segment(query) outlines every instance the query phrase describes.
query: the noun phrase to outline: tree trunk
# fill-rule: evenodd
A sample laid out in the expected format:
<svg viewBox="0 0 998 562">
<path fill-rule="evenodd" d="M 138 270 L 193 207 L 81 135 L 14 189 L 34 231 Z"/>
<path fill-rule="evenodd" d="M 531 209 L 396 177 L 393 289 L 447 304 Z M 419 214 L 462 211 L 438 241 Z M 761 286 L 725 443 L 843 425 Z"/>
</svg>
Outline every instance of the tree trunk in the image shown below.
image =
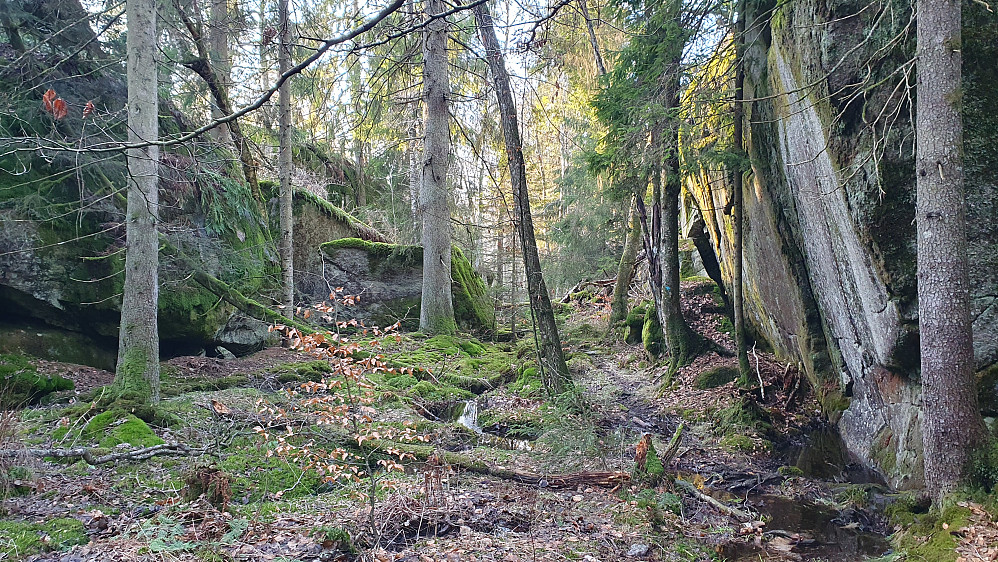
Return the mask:
<svg viewBox="0 0 998 562">
<path fill-rule="evenodd" d="M 449 90 L 449 77 L 447 49 L 447 23 L 445 19 L 435 19 L 427 25 L 424 37 L 424 69 L 423 76 L 425 123 L 424 155 L 420 201 L 422 219 L 423 275 L 420 315 L 420 331 L 432 334 L 453 334 L 456 330 L 451 290 L 451 234 L 450 195 L 447 183 L 448 162 L 450 154 L 448 94 Z M 426 0 L 425 11 L 429 17 L 447 10 L 443 0 Z"/>
<path fill-rule="evenodd" d="M 366 207 L 367 199 L 364 168 L 364 144 L 360 132 L 365 112 L 362 106 L 363 96 L 361 83 L 362 75 L 361 59 L 358 55 L 350 72 L 350 83 L 353 100 L 354 111 L 357 120 L 353 130 L 353 147 L 355 171 L 355 203 L 357 207 Z M 360 8 L 358 0 L 354 0 L 353 5 L 354 14 L 359 18 Z"/>
<path fill-rule="evenodd" d="M 629 217 L 630 227 L 626 235 L 624 249 L 618 267 L 611 304 L 610 323 L 613 324 L 624 320 L 628 313 L 628 294 L 635 270 L 637 252 L 641 243 L 641 224 L 635 195 L 632 199 Z"/>
<path fill-rule="evenodd" d="M 516 111 L 504 59 L 494 29 L 491 17 L 486 4 L 482 3 L 474 7 L 475 19 L 493 79 L 497 96 L 513 192 L 515 212 L 514 217 L 520 238 L 531 310 L 540 342 L 538 352 L 543 381 L 548 394 L 560 394 L 571 381 L 561 345 L 549 295 L 541 272 L 530 207 L 525 168 Z"/>
<path fill-rule="evenodd" d="M 693 331 L 685 320 L 681 307 L 679 244 L 679 204 L 681 185 L 678 150 L 673 149 L 666 161 L 663 213 L 663 234 L 661 258 L 663 271 L 663 296 L 664 310 L 660 317 L 670 353 L 670 373 L 689 362 L 699 351 L 700 336 Z M 678 96 L 675 96 L 672 107 L 678 107 Z M 679 138 L 677 126 L 674 136 L 678 146 Z"/>
<path fill-rule="evenodd" d="M 412 225 L 412 241 L 417 244 L 421 243 L 422 229 L 422 217 L 420 209 L 420 188 L 422 184 L 422 172 L 420 142 L 419 136 L 420 132 L 418 125 L 420 119 L 418 105 L 414 103 L 415 109 L 413 110 L 412 123 L 409 129 L 409 182 L 410 210 Z"/>
<path fill-rule="evenodd" d="M 733 207 L 732 213 L 733 239 L 733 268 L 732 291 L 735 341 L 742 382 L 748 382 L 750 375 L 750 371 L 745 334 L 743 281 L 743 228 L 744 224 L 743 183 L 743 171 L 740 163 L 732 175 Z M 735 74 L 733 119 L 734 123 L 733 146 L 735 153 L 740 157 L 744 155 L 743 124 L 744 53 L 745 2 L 742 0 L 739 5 L 735 35 Z"/>
<path fill-rule="evenodd" d="M 217 73 L 219 81 L 226 92 L 231 91 L 231 58 L 228 45 L 228 37 L 231 27 L 231 21 L 228 0 L 211 0 L 210 19 L 208 34 L 209 54 L 212 65 Z M 223 124 L 213 129 L 212 133 L 218 142 L 227 144 L 231 142 L 231 138 L 228 125 Z M 226 115 L 217 104 L 213 104 L 211 110 L 212 118 L 217 119 Z"/>
<path fill-rule="evenodd" d="M 284 305 L 284 316 L 291 318 L 294 312 L 293 218 L 292 214 L 293 200 L 293 188 L 291 184 L 292 153 L 291 140 L 291 98 L 290 79 L 282 84 L 279 90 L 279 127 L 280 131 L 279 166 L 280 185 L 279 202 L 280 253 L 282 269 L 282 301 Z M 288 0 L 279 0 L 279 68 L 282 75 L 291 68 L 290 24 L 288 14 Z"/>
<path fill-rule="evenodd" d="M 127 182 L 126 241 L 125 274 L 121 312 L 118 358 L 114 383 L 119 397 L 132 401 L 158 403 L 160 395 L 159 373 L 158 298 L 158 180 L 159 146 L 151 145 L 146 147 L 129 149 L 126 154 L 129 176 Z M 157 52 L 156 7 L 153 0 L 127 0 L 127 29 L 128 143 L 153 142 L 158 141 L 158 119 L 157 64 L 153 54 Z"/>
<path fill-rule="evenodd" d="M 175 6 L 184 25 L 190 34 L 197 53 L 195 58 L 183 62 L 182 64 L 197 74 L 206 84 L 214 102 L 224 115 L 230 115 L 234 112 L 224 80 L 212 63 L 206 41 L 198 24 L 191 20 L 179 3 L 175 1 Z M 252 155 L 249 141 L 242 133 L 239 120 L 234 119 L 228 123 L 229 132 L 240 156 L 244 177 L 256 202 L 262 219 L 266 223 L 268 214 L 259 185 L 256 162 Z"/>
<path fill-rule="evenodd" d="M 597 66 L 598 75 L 601 76 L 605 75 L 607 71 L 602 57 L 592 21 L 589 14 L 586 0 L 579 0 L 580 9 L 585 21 L 591 45 L 594 52 L 595 61 Z"/>
<path fill-rule="evenodd" d="M 961 114 L 961 0 L 919 0 L 917 5 L 918 81 L 916 123 L 917 145 L 916 167 L 917 173 L 917 258 L 925 471 L 927 492 L 938 502 L 961 482 L 970 452 L 984 441 L 986 433 L 978 406 L 973 374 L 973 351 L 970 312 L 962 154 L 963 146 Z"/>
</svg>

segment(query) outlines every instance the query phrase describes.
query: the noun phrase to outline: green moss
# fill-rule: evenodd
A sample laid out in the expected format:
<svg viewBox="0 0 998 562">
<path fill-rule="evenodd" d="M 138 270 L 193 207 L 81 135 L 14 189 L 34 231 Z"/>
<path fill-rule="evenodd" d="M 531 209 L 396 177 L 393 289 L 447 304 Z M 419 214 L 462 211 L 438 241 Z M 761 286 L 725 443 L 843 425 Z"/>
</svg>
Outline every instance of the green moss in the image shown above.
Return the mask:
<svg viewBox="0 0 998 562">
<path fill-rule="evenodd" d="M 314 470 L 302 471 L 301 467 L 276 456 L 266 457 L 259 448 L 259 443 L 251 438 L 236 438 L 217 463 L 217 468 L 232 476 L 231 487 L 233 502 L 248 501 L 259 501 L 282 491 L 281 497 L 285 499 L 313 495 L 319 490 L 322 484 L 322 479 Z M 294 437 L 291 442 L 298 443 Z"/>
<path fill-rule="evenodd" d="M 113 390 L 118 399 L 143 403 L 148 403 L 152 395 L 152 388 L 150 383 L 145 377 L 145 373 L 149 360 L 145 350 L 133 346 L 127 350 L 121 362 L 116 374 L 113 386 Z"/>
<path fill-rule="evenodd" d="M 739 376 L 739 371 L 737 368 L 728 366 L 720 366 L 709 370 L 698 376 L 694 384 L 695 388 L 703 390 L 716 388 L 736 380 Z"/>
<path fill-rule="evenodd" d="M 25 355 L 0 354 L 0 407 L 11 408 L 36 403 L 46 396 L 54 392 L 74 389 L 74 383 L 70 380 L 60 376 L 41 376 Z"/>
<path fill-rule="evenodd" d="M 111 448 L 121 444 L 129 444 L 136 447 L 146 447 L 161 444 L 165 442 L 154 433 L 144 421 L 131 414 L 122 416 L 119 412 L 107 411 L 94 416 L 83 429 L 82 434 L 85 438 L 97 442 L 100 447 Z"/>
<path fill-rule="evenodd" d="M 655 448 L 654 443 L 650 442 L 643 470 L 639 470 L 637 465 L 632 474 L 632 480 L 651 487 L 657 486 L 663 478 L 665 470 Z"/>
<path fill-rule="evenodd" d="M 225 324 L 232 312 L 231 307 L 224 303 L 218 296 L 198 285 L 173 286 L 170 290 L 162 291 L 158 303 L 158 326 L 161 339 L 165 341 L 196 342 L 204 342 L 211 341 L 220 328 Z"/>
<path fill-rule="evenodd" d="M 543 382 L 540 377 L 539 370 L 535 367 L 525 367 L 520 372 L 518 376 L 513 382 L 509 384 L 509 389 L 514 393 L 520 396 L 527 397 L 538 397 L 544 394 Z"/>
<path fill-rule="evenodd" d="M 914 515 L 911 526 L 896 534 L 892 539 L 898 550 L 904 554 L 906 560 L 930 560 L 934 562 L 952 562 L 957 560 L 956 548 L 961 538 L 960 529 L 970 524 L 971 511 L 967 508 L 954 505 L 945 509 L 940 513 L 930 513 L 922 515 Z"/>
<path fill-rule="evenodd" d="M 445 384 L 437 385 L 432 382 L 427 380 L 423 380 L 410 388 L 409 392 L 412 394 L 429 401 L 440 401 L 471 398 L 474 395 L 469 391 Z"/>
<path fill-rule="evenodd" d="M 628 314 L 624 322 L 626 329 L 625 341 L 629 344 L 636 344 L 642 342 L 642 332 L 646 313 L 649 303 L 645 302 L 635 306 Z"/>
<path fill-rule="evenodd" d="M 544 425 L 542 417 L 535 412 L 521 409 L 515 409 L 511 410 L 495 408 L 488 408 L 479 412 L 478 422 L 484 431 L 505 437 L 532 440 L 539 437 Z"/>
<path fill-rule="evenodd" d="M 659 526 L 664 525 L 667 521 L 666 514 L 680 515 L 682 512 L 682 501 L 678 495 L 668 492 L 658 492 L 657 490 L 648 488 L 640 491 L 634 496 L 638 508 L 646 512 L 650 523 L 654 526 Z"/>
<path fill-rule="evenodd" d="M 645 351 L 652 357 L 657 357 L 662 354 L 665 342 L 662 327 L 659 321 L 657 313 L 653 305 L 645 313 L 642 329 L 642 341 Z"/>
<path fill-rule="evenodd" d="M 971 461 L 971 478 L 973 483 L 983 488 L 985 492 L 992 492 L 998 489 L 998 437 L 994 436 L 990 436 L 986 443 L 973 453 Z"/>
<path fill-rule="evenodd" d="M 455 318 L 459 325 L 474 329 L 495 330 L 495 312 L 493 303 L 488 294 L 488 289 L 484 281 L 474 270 L 470 262 L 458 247 L 454 246 L 452 250 L 451 266 L 453 283 L 452 290 L 452 296 Z"/>
<path fill-rule="evenodd" d="M 803 472 L 799 467 L 786 465 L 778 468 L 777 472 L 781 475 L 787 477 L 798 477 L 803 476 Z"/>
<path fill-rule="evenodd" d="M 723 437 L 720 442 L 721 446 L 731 450 L 745 452 L 752 452 L 757 448 L 756 444 L 750 436 L 738 434 L 730 434 Z"/>
<path fill-rule="evenodd" d="M 80 521 L 70 518 L 56 518 L 40 523 L 32 523 L 16 521 L 0 521 L 0 534 L 4 539 L 0 541 L 0 552 L 3 558 L 19 558 L 50 551 L 62 550 L 74 545 L 87 543 L 88 539 L 83 525 Z"/>
</svg>

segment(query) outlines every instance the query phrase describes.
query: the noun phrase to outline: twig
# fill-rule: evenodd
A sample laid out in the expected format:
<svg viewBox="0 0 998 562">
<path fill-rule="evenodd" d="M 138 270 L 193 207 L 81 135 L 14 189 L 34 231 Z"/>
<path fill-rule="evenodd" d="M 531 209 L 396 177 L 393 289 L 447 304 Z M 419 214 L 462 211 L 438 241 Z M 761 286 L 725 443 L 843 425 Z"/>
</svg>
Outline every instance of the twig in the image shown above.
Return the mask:
<svg viewBox="0 0 998 562">
<path fill-rule="evenodd" d="M 752 514 L 725 504 L 710 496 L 703 493 L 699 490 L 693 484 L 677 478 L 674 482 L 680 488 L 706 503 L 716 508 L 725 514 L 736 518 L 743 522 L 753 521 L 755 518 Z"/>
</svg>

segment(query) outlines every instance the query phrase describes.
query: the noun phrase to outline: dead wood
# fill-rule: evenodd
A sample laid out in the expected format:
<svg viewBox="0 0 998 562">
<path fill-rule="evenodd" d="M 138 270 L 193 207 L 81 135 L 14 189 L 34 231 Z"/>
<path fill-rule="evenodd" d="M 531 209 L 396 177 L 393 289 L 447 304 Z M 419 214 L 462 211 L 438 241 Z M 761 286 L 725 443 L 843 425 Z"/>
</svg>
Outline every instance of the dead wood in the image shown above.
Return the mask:
<svg viewBox="0 0 998 562">
<path fill-rule="evenodd" d="M 171 444 L 167 443 L 139 449 L 114 452 L 102 455 L 96 455 L 101 449 L 81 447 L 67 449 L 63 448 L 33 448 L 0 450 L 0 458 L 13 458 L 25 456 L 62 458 L 81 458 L 91 465 L 98 465 L 120 460 L 137 461 L 145 460 L 160 455 L 183 456 L 201 452 L 182 444 Z"/>
</svg>

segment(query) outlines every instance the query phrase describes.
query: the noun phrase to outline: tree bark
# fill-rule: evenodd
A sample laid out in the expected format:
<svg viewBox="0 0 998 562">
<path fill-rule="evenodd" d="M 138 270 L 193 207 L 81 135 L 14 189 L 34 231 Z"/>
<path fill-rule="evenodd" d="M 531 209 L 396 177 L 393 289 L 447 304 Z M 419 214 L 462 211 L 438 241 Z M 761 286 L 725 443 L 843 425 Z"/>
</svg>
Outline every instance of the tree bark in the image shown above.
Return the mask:
<svg viewBox="0 0 998 562">
<path fill-rule="evenodd" d="M 159 147 L 154 144 L 141 148 L 128 149 L 126 153 L 129 176 L 127 181 L 125 274 L 120 324 L 118 357 L 114 384 L 120 396 L 135 401 L 157 403 L 160 397 L 158 315 L 158 181 Z M 127 30 L 128 142 L 133 143 L 158 141 L 158 100 L 157 65 L 154 55 L 157 51 L 156 8 L 154 0 L 128 0 L 126 4 Z"/>
<path fill-rule="evenodd" d="M 732 213 L 733 241 L 733 267 L 732 290 L 735 342 L 742 382 L 748 382 L 750 371 L 745 334 L 743 280 L 744 211 L 743 194 L 743 171 L 739 162 L 738 169 L 734 170 L 732 177 L 733 205 Z M 745 2 L 742 0 L 739 4 L 735 34 L 735 73 L 733 119 L 734 123 L 733 146 L 735 153 L 740 157 L 744 155 L 743 115 L 744 57 Z"/>
<path fill-rule="evenodd" d="M 423 51 L 424 58 L 423 91 L 425 117 L 425 134 L 420 205 L 422 219 L 423 275 L 420 315 L 420 331 L 433 334 L 453 334 L 456 330 L 451 290 L 451 233 L 450 194 L 447 183 L 447 175 L 450 152 L 448 95 L 449 91 L 449 78 L 447 48 L 447 21 L 442 18 L 431 21 L 425 29 Z M 442 0 L 425 0 L 425 10 L 428 17 L 444 12 L 447 8 Z"/>
<path fill-rule="evenodd" d="M 679 136 L 678 127 L 672 132 L 677 143 L 666 160 L 663 214 L 663 235 L 661 256 L 663 272 L 663 296 L 664 310 L 660 317 L 670 353 L 670 373 L 689 362 L 699 351 L 700 336 L 690 328 L 682 313 L 680 284 L 681 278 L 679 255 L 679 201 L 681 189 L 678 148 Z M 678 94 L 672 98 L 672 107 L 678 107 Z"/>
<path fill-rule="evenodd" d="M 291 140 L 291 98 L 290 79 L 282 84 L 279 90 L 279 173 L 280 177 L 279 202 L 280 253 L 282 270 L 282 301 L 284 305 L 284 315 L 290 319 L 294 313 L 293 215 L 293 188 L 291 184 L 292 153 Z M 279 16 L 279 68 L 282 75 L 291 68 L 290 24 L 288 14 L 288 0 L 279 0 L 278 6 Z"/>
<path fill-rule="evenodd" d="M 531 214 L 524 161 L 516 111 L 512 95 L 509 78 L 487 5 L 483 3 L 474 7 L 475 19 L 495 86 L 512 186 L 515 210 L 514 219 L 520 237 L 531 310 L 540 342 L 538 352 L 543 381 L 547 392 L 552 395 L 561 393 L 571 381 L 557 329 L 548 292 L 542 275 Z"/>
<path fill-rule="evenodd" d="M 641 224 L 635 195 L 632 199 L 630 214 L 630 226 L 626 235 L 624 249 L 618 267 L 611 304 L 610 323 L 613 324 L 624 320 L 628 313 L 628 294 L 635 270 L 636 258 L 641 242 Z"/>
<path fill-rule="evenodd" d="M 961 483 L 970 453 L 985 440 L 986 432 L 978 406 L 973 374 L 973 350 L 970 314 L 963 165 L 962 161 L 963 135 L 961 116 L 961 0 L 919 0 L 917 5 L 918 81 L 916 136 L 917 207 L 916 211 L 918 292 L 923 412 L 923 440 L 927 491 L 938 502 Z"/>
<path fill-rule="evenodd" d="M 228 45 L 228 38 L 231 28 L 231 17 L 229 11 L 229 0 L 211 0 L 209 27 L 207 32 L 211 64 L 218 74 L 219 81 L 226 92 L 230 91 L 232 86 L 231 73 L 232 62 Z M 232 142 L 228 124 L 222 124 L 211 131 L 217 141 L 226 144 Z M 226 115 L 217 104 L 213 104 L 211 110 L 212 118 L 216 119 Z"/>
</svg>

